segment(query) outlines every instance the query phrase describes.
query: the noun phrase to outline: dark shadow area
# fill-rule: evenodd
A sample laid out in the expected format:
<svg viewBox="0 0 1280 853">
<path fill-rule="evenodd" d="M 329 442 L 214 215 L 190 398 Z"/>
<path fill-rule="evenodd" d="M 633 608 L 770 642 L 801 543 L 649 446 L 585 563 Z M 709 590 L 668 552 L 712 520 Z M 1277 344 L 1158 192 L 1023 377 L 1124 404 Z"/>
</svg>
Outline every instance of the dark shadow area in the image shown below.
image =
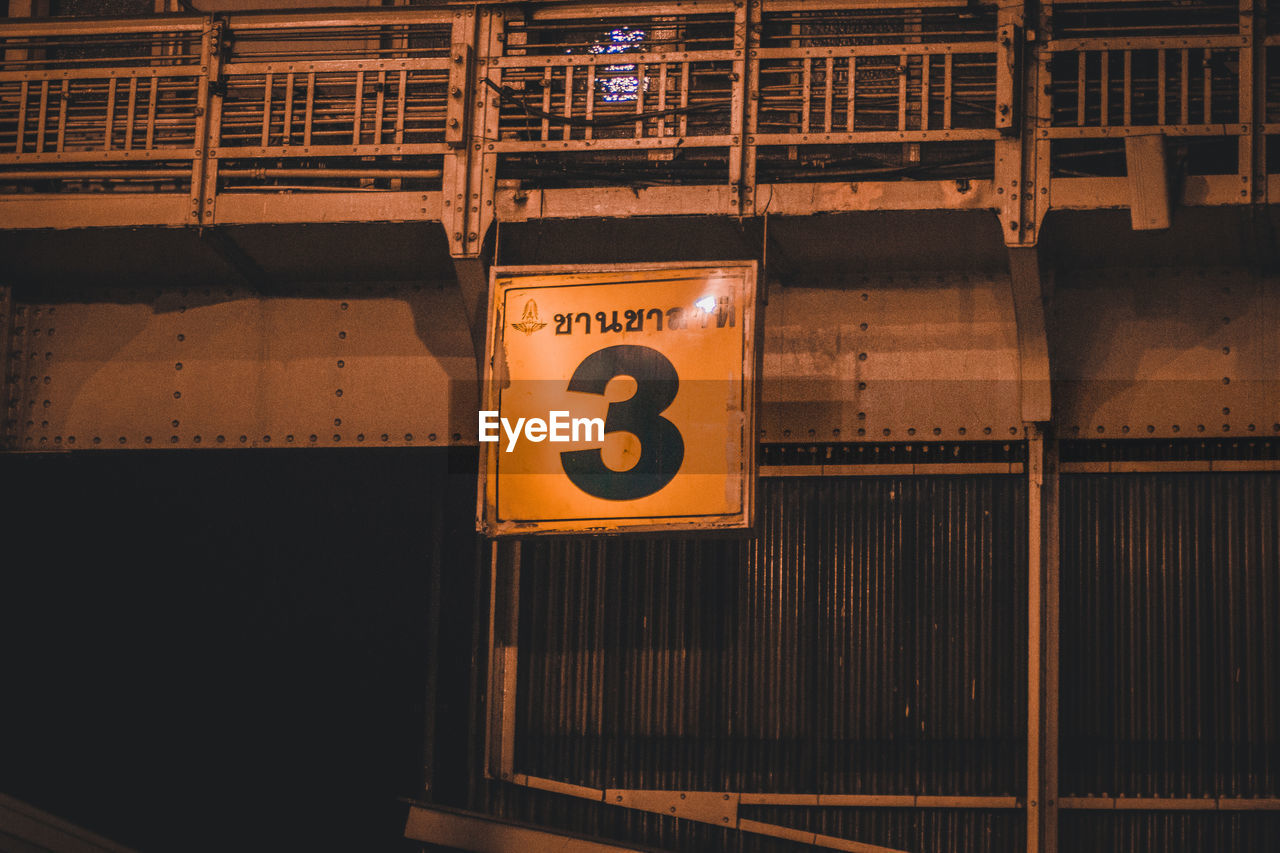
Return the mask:
<svg viewBox="0 0 1280 853">
<path fill-rule="evenodd" d="M 395 223 L 376 222 L 235 226 L 204 229 L 148 227 L 123 228 L 0 230 L 0 257 L 4 258 L 5 279 L 28 301 L 45 301 L 82 296 L 85 291 L 184 287 L 193 289 L 243 287 L 270 293 L 281 291 L 300 296 L 323 285 L 453 282 L 454 271 L 442 229 L 431 222 Z"/>
<path fill-rule="evenodd" d="M 466 759 L 467 681 L 475 549 L 473 529 L 474 450 L 403 449 L 372 452 L 330 451 L 114 453 L 0 456 L 6 555 L 0 579 L 0 634 L 5 700 L 0 706 L 0 790 L 139 850 L 411 850 L 416 846 L 402 839 L 405 797 L 421 797 L 430 741 L 458 743 L 459 749 L 436 751 L 438 775 L 460 786 Z M 433 670 L 433 658 L 452 662 Z"/>
</svg>

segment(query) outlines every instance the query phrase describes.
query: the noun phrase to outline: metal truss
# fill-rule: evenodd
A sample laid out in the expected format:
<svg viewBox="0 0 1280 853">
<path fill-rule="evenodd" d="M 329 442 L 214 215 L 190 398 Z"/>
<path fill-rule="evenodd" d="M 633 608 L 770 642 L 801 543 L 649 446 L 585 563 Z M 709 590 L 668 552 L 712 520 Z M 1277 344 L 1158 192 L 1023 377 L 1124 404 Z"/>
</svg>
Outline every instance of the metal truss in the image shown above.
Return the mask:
<svg viewBox="0 0 1280 853">
<path fill-rule="evenodd" d="M 1031 246 L 1049 208 L 1131 207 L 1136 228 L 1163 227 L 1171 204 L 1260 205 L 1269 198 L 1266 142 L 1280 124 L 1270 122 L 1267 57 L 1280 46 L 1280 35 L 1268 34 L 1261 2 L 1150 5 L 1067 0 L 1034 3 L 690 0 L 679 3 L 458 4 L 428 8 L 160 17 L 90 21 L 14 20 L 0 24 L 0 228 L 400 221 L 440 222 L 455 258 L 478 258 L 493 222 L 540 218 L 696 214 L 735 216 L 796 215 L 857 210 L 989 209 L 999 214 L 1009 246 Z"/>
</svg>

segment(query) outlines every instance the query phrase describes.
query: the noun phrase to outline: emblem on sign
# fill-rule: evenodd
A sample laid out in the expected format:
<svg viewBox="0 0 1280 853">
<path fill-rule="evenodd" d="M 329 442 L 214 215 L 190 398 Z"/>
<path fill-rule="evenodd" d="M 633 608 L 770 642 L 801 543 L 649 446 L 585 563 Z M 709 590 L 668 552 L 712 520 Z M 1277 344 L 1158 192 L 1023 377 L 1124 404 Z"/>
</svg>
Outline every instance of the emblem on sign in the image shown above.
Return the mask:
<svg viewBox="0 0 1280 853">
<path fill-rule="evenodd" d="M 493 271 L 485 402 L 478 418 L 482 457 L 478 526 L 491 535 L 669 529 L 746 527 L 750 525 L 754 490 L 755 266 L 750 262 L 598 268 L 506 268 Z M 551 324 L 551 336 L 531 336 Z"/>
<path fill-rule="evenodd" d="M 527 335 L 530 335 L 548 325 L 539 319 L 536 302 L 531 299 L 525 304 L 521 321 L 511 326 Z"/>
</svg>

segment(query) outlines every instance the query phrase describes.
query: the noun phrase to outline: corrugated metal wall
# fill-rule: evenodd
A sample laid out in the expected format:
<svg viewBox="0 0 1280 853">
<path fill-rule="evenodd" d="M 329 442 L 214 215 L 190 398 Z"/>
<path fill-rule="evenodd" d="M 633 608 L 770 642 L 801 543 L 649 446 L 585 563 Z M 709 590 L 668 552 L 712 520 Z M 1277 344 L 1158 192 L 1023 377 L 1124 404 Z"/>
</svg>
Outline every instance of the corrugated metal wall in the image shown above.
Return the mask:
<svg viewBox="0 0 1280 853">
<path fill-rule="evenodd" d="M 1061 796 L 1277 797 L 1280 790 L 1280 476 L 1266 473 L 1071 475 L 1062 477 Z M 1276 850 L 1280 814 L 1081 813 L 1063 815 L 1063 850 Z"/>
<path fill-rule="evenodd" d="M 1276 547 L 1280 516 L 1280 478 L 1272 474 L 1181 474 L 1071 475 L 1062 479 L 1062 795 L 1067 796 L 1174 796 L 1275 797 L 1280 795 L 1280 580 Z"/>
<path fill-rule="evenodd" d="M 1025 480 L 1016 476 L 762 479 L 762 511 L 756 536 L 749 539 L 652 539 L 536 540 L 524 543 L 521 569 L 520 663 L 516 772 L 601 787 L 824 793 L 1018 795 L 1024 786 L 1026 633 Z M 764 819 L 863 840 L 902 844 L 912 849 L 1011 850 L 1021 843 L 1021 813 L 758 809 Z M 662 818 L 606 811 L 587 823 L 606 834 L 619 822 L 648 826 L 634 840 L 693 849 L 719 848 L 714 829 L 682 830 L 678 839 L 663 838 Z M 554 818 L 529 795 L 506 794 L 510 816 Z M 553 811 L 592 811 L 546 803 Z"/>
</svg>

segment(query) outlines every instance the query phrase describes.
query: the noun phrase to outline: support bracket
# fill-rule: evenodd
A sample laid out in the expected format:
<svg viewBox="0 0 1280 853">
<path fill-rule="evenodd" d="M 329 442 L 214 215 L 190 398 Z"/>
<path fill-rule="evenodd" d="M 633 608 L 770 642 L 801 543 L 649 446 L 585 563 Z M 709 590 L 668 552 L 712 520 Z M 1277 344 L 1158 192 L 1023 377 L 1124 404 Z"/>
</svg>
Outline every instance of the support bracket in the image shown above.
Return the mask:
<svg viewBox="0 0 1280 853">
<path fill-rule="evenodd" d="M 484 382 L 485 368 L 489 287 L 490 258 L 479 256 L 475 257 L 454 257 L 453 261 L 459 292 L 473 345 L 478 382 Z"/>
<path fill-rule="evenodd" d="M 190 223 L 196 225 L 210 225 L 215 221 L 218 179 L 217 134 L 221 126 L 221 115 L 225 86 L 220 74 L 225 22 L 209 16 L 202 33 L 201 58 L 201 71 L 207 76 L 198 91 L 196 108 L 197 122 L 195 138 L 196 148 L 190 188 L 191 204 Z"/>
<path fill-rule="evenodd" d="M 1047 305 L 1050 296 L 1049 283 L 1042 274 L 1038 249 L 1031 247 L 1010 247 L 1008 251 L 1011 284 L 1017 331 L 1019 362 L 1019 391 L 1021 419 L 1026 424 L 1046 423 L 1052 420 L 1052 404 L 1050 358 L 1047 336 Z"/>
<path fill-rule="evenodd" d="M 497 57 L 502 55 L 503 12 L 483 6 L 457 10 L 453 26 L 446 140 L 453 149 L 444 159 L 441 215 L 451 256 L 455 258 L 475 258 L 480 256 L 487 232 L 494 221 L 497 163 L 492 141 L 497 136 L 498 106 L 483 82 L 497 75 L 499 85 L 501 72 Z M 493 57 L 488 64 L 470 59 L 479 52 L 484 57 Z"/>
<path fill-rule="evenodd" d="M 1000 49 L 997 65 L 997 127 L 1006 137 L 996 140 L 994 179 L 998 213 L 1005 243 L 1010 246 L 1035 246 L 1043 220 L 1050 206 L 1050 141 L 1040 130 L 1050 122 L 1051 96 L 1046 85 L 1050 78 L 1048 70 L 1049 52 L 1045 50 L 1030 51 L 1026 40 L 1037 37 L 1036 28 L 1028 26 L 1027 3 L 1001 4 L 998 13 L 998 37 Z M 1023 59 L 1026 53 L 1034 53 L 1034 62 Z M 1019 68 L 1027 79 L 1018 79 Z"/>
<path fill-rule="evenodd" d="M 1171 226 L 1171 207 L 1168 165 L 1164 135 L 1158 131 L 1153 133 L 1127 136 L 1124 141 L 1130 203 L 1131 224 L 1132 230 L 1164 230 Z"/>
</svg>

